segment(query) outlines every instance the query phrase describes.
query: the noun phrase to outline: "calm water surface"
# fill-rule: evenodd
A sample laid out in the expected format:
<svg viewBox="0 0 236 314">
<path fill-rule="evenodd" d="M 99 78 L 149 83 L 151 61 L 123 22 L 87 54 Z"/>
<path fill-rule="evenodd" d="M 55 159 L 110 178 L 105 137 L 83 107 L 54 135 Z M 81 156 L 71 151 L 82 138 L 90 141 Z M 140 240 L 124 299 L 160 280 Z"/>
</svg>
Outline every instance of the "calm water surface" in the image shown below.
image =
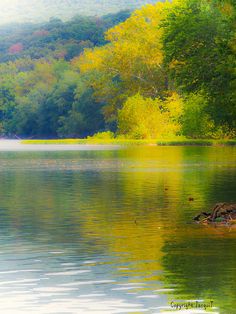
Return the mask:
<svg viewBox="0 0 236 314">
<path fill-rule="evenodd" d="M 219 313 L 236 314 L 236 229 L 221 227 L 216 228 L 199 226 L 192 223 L 192 217 L 200 211 L 211 207 L 218 201 L 232 202 L 236 200 L 236 147 L 137 147 L 119 149 L 115 147 L 83 147 L 81 151 L 78 147 L 65 151 L 40 148 L 28 152 L 19 147 L 13 151 L 5 147 L 0 154 L 0 313 L 46 313 L 62 314 L 67 313 L 134 313 Z M 213 308 L 176 311 L 170 306 L 181 301 L 189 302 L 194 300 L 213 301 Z M 194 201 L 190 202 L 188 197 L 193 197 Z"/>
</svg>

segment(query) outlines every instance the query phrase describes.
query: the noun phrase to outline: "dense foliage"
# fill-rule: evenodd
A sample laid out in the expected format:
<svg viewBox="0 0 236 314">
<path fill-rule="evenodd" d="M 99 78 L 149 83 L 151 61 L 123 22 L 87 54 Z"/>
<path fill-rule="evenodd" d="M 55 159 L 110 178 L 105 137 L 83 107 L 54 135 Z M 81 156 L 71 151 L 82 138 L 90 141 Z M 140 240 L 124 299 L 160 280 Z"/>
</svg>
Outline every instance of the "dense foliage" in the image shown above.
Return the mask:
<svg viewBox="0 0 236 314">
<path fill-rule="evenodd" d="M 30 137 L 69 137 L 84 136 L 104 128 L 104 120 L 101 110 L 103 103 L 98 102 L 95 98 L 91 87 L 87 87 L 75 67 L 69 62 L 73 57 L 80 55 L 84 48 L 104 45 L 107 42 L 104 37 L 104 32 L 115 24 L 123 22 L 130 14 L 127 10 L 113 15 L 107 15 L 102 18 L 82 17 L 76 17 L 70 21 L 65 23 L 55 18 L 47 23 L 36 25 L 32 24 L 19 26 L 16 32 L 16 26 L 0 28 L 0 117 L 1 121 L 0 130 L 2 135 Z"/>
<path fill-rule="evenodd" d="M 217 128 L 222 127 L 226 130 L 232 130 L 236 128 L 236 45 L 235 3 L 228 1 L 215 1 L 209 2 L 204 0 L 200 1 L 189 0 L 183 5 L 177 6 L 168 16 L 163 24 L 164 30 L 164 42 L 165 62 L 175 83 L 183 92 L 190 93 L 200 93 L 204 92 L 207 96 L 208 103 L 205 107 L 204 112 L 212 118 Z"/>
<path fill-rule="evenodd" d="M 124 12 L 99 18 L 77 17 L 67 23 L 57 19 L 38 25 L 24 25 L 16 32 L 14 26 L 0 29 L 0 106 L 1 134 L 7 136 L 40 137 L 84 137 L 98 132 L 111 131 L 120 136 L 131 138 L 156 138 L 183 135 L 193 138 L 211 138 L 234 137 L 236 130 L 236 57 L 235 5 L 233 1 L 207 0 L 176 1 L 147 5 L 131 14 Z"/>
<path fill-rule="evenodd" d="M 59 19 L 55 18 L 46 23 L 36 24 L 29 24 L 5 26 L 0 28 L 0 62 L 13 61 L 20 58 L 30 57 L 32 59 L 47 58 L 52 57 L 56 59 L 66 58 L 64 60 L 69 60 L 78 55 L 82 52 L 84 48 L 89 47 L 104 45 L 106 42 L 104 38 L 104 31 L 125 20 L 129 17 L 130 13 L 129 11 L 123 11 L 116 14 L 112 14 L 102 17 L 88 17 L 78 16 L 67 22 L 63 22 Z"/>
</svg>

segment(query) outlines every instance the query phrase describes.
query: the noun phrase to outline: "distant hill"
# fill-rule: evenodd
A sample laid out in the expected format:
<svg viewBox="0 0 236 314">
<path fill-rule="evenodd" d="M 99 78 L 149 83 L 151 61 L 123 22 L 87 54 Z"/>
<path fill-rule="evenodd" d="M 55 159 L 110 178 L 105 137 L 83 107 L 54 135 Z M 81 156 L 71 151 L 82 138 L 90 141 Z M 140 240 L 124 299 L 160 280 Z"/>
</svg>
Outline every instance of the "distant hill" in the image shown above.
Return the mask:
<svg viewBox="0 0 236 314">
<path fill-rule="evenodd" d="M 104 32 L 115 25 L 126 20 L 130 15 L 130 11 L 120 11 L 120 12 L 106 15 L 102 17 L 94 16 L 95 17 L 77 16 L 70 20 L 65 22 L 57 18 L 52 19 L 48 22 L 22 24 L 2 25 L 0 28 L 0 63 L 11 61 L 22 58 L 38 59 L 43 58 L 49 58 L 69 60 L 78 55 L 86 48 L 104 45 L 106 42 L 104 38 Z"/>
<path fill-rule="evenodd" d="M 6 24 L 14 22 L 18 23 L 27 22 L 37 22 L 48 21 L 51 17 L 56 17 L 66 21 L 76 15 L 96 15 L 101 16 L 110 13 L 114 13 L 123 10 L 131 10 L 148 3 L 155 3 L 155 0 L 19 0 L 0 0 L 0 24 Z"/>
</svg>

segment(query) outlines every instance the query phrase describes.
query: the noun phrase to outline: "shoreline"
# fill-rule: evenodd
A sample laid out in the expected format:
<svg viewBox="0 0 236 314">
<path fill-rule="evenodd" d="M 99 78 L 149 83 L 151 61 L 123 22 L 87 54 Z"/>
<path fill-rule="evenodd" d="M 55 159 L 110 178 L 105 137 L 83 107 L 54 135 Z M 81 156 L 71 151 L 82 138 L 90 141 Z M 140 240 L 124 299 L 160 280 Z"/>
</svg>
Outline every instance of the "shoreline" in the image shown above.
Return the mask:
<svg viewBox="0 0 236 314">
<path fill-rule="evenodd" d="M 21 140 L 20 143 L 24 145 L 56 145 L 54 144 L 61 145 L 114 145 L 129 146 L 133 145 L 154 146 L 209 146 L 236 146 L 236 139 L 226 140 L 199 139 L 176 139 L 170 140 L 166 139 L 158 140 L 144 140 L 122 139 L 54 139 L 46 140 L 39 139 L 35 140 Z"/>
</svg>

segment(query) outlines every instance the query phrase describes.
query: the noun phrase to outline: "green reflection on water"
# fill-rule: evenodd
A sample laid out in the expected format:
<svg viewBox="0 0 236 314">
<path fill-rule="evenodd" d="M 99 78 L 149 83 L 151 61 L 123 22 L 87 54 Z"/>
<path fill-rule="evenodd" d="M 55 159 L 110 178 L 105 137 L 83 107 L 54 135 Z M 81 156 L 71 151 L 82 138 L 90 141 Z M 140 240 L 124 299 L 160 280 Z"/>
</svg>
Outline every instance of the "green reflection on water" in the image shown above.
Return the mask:
<svg viewBox="0 0 236 314">
<path fill-rule="evenodd" d="M 106 263 L 112 265 L 115 259 L 119 266 L 110 268 L 111 274 L 117 283 L 124 279 L 128 282 L 146 284 L 142 291 L 149 290 L 153 292 L 161 287 L 174 289 L 169 296 L 169 300 L 174 298 L 186 300 L 193 299 L 212 299 L 222 313 L 234 313 L 236 291 L 235 282 L 236 232 L 229 229 L 200 227 L 192 224 L 192 217 L 201 210 L 210 208 L 214 203 L 221 201 L 235 201 L 236 181 L 236 149 L 231 147 L 139 147 L 118 150 L 94 151 L 11 153 L 0 153 L 0 191 L 1 239 L 12 234 L 17 238 L 27 240 L 40 250 L 45 243 L 65 247 L 73 247 L 77 259 L 95 258 L 99 255 L 107 256 Z M 189 202 L 189 197 L 195 198 L 193 202 Z"/>
</svg>

